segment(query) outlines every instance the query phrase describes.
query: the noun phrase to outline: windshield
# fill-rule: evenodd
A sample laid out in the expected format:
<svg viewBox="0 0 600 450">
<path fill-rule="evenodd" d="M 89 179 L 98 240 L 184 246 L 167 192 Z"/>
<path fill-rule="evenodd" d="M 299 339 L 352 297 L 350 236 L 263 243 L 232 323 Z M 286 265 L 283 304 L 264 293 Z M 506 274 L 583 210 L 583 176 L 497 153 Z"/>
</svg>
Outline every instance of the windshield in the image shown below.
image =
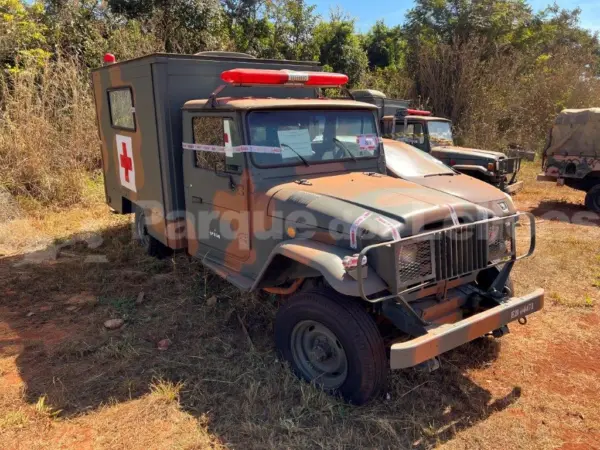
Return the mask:
<svg viewBox="0 0 600 450">
<path fill-rule="evenodd" d="M 451 127 L 451 123 L 446 121 L 428 121 L 428 129 L 430 140 L 436 143 L 453 145 L 453 137 Z"/>
<path fill-rule="evenodd" d="M 250 144 L 258 149 L 252 152 L 252 159 L 257 166 L 299 165 L 344 160 L 354 160 L 377 157 L 379 153 L 379 140 L 374 115 L 370 110 L 278 110 L 252 111 L 248 116 Z M 280 148 L 282 151 L 260 151 L 261 148 L 270 149 Z"/>
<path fill-rule="evenodd" d="M 395 175 L 402 178 L 421 177 L 435 175 L 454 175 L 454 171 L 443 163 L 429 154 L 419 149 L 407 144 L 399 144 L 394 145 L 384 144 L 386 163 L 387 169 Z"/>
</svg>

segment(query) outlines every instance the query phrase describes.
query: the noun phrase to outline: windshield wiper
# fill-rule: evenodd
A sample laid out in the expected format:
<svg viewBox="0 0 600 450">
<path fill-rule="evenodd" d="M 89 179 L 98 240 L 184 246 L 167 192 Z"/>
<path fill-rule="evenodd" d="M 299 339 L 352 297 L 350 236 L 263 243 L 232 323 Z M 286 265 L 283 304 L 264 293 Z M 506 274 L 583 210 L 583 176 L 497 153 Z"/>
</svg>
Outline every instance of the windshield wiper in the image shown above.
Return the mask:
<svg viewBox="0 0 600 450">
<path fill-rule="evenodd" d="M 439 176 L 453 176 L 456 174 L 452 173 L 444 172 L 446 173 L 437 173 L 424 175 L 424 178 L 428 177 Z"/>
<path fill-rule="evenodd" d="M 343 142 L 338 139 L 334 137 L 333 139 L 332 139 L 334 143 L 338 144 L 338 145 L 355 163 L 357 160 L 356 158 L 345 145 Z"/>
<path fill-rule="evenodd" d="M 306 159 L 299 153 L 293 148 L 287 144 L 283 143 L 279 143 L 281 147 L 285 147 L 293 151 L 301 160 L 308 168 L 310 165 Z"/>
</svg>

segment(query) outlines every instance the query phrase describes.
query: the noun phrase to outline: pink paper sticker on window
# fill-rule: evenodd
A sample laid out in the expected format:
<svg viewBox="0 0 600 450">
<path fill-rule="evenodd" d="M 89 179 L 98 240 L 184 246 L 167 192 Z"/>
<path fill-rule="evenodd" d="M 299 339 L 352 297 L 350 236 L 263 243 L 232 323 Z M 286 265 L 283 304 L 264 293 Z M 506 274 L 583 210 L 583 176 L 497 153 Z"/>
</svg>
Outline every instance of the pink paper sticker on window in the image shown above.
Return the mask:
<svg viewBox="0 0 600 450">
<path fill-rule="evenodd" d="M 379 139 L 377 135 L 371 134 L 365 135 L 356 135 L 356 142 L 360 150 L 372 151 L 376 150 L 379 143 Z"/>
</svg>

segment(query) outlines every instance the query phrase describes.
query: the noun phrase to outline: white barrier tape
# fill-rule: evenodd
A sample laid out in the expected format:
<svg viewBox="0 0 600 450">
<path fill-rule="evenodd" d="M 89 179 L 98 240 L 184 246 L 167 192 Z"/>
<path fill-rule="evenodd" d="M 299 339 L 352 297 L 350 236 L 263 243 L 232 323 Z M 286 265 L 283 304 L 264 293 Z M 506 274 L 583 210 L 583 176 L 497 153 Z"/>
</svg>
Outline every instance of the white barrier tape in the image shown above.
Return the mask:
<svg viewBox="0 0 600 450">
<path fill-rule="evenodd" d="M 446 205 L 450 211 L 451 216 L 453 223 L 455 226 L 460 224 L 456 211 L 452 205 L 448 204 L 449 205 Z"/>
<path fill-rule="evenodd" d="M 246 153 L 251 152 L 258 153 L 281 154 L 282 152 L 281 147 L 274 147 L 250 145 L 244 145 L 232 147 L 219 146 L 203 144 L 186 143 L 182 143 L 182 147 L 184 150 L 201 151 L 220 153 Z"/>
<path fill-rule="evenodd" d="M 379 216 L 375 219 L 375 220 L 390 229 L 394 240 L 400 240 L 401 236 L 399 230 L 396 228 L 400 225 L 398 222 L 389 220 L 383 217 Z"/>
<path fill-rule="evenodd" d="M 357 232 L 360 225 L 361 224 L 371 215 L 371 212 L 365 212 L 355 220 L 352 224 L 350 228 L 350 244 L 351 248 L 356 249 L 357 247 Z"/>
</svg>

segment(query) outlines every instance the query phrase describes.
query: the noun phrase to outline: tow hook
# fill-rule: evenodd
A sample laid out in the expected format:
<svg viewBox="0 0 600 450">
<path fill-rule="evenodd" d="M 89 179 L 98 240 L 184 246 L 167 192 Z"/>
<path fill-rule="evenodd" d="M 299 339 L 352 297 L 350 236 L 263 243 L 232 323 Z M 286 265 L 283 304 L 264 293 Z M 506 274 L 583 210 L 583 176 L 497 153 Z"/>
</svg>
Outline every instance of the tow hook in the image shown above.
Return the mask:
<svg viewBox="0 0 600 450">
<path fill-rule="evenodd" d="M 491 333 L 494 338 L 500 338 L 509 333 L 510 332 L 508 327 L 509 326 L 505 325 L 501 327 L 492 331 Z"/>
<path fill-rule="evenodd" d="M 522 317 L 518 319 L 518 323 L 521 325 L 526 325 L 527 323 L 527 317 Z"/>
<path fill-rule="evenodd" d="M 423 372 L 428 372 L 430 373 L 440 368 L 440 361 L 438 357 L 434 357 L 419 364 L 413 367 L 417 370 Z"/>
</svg>

